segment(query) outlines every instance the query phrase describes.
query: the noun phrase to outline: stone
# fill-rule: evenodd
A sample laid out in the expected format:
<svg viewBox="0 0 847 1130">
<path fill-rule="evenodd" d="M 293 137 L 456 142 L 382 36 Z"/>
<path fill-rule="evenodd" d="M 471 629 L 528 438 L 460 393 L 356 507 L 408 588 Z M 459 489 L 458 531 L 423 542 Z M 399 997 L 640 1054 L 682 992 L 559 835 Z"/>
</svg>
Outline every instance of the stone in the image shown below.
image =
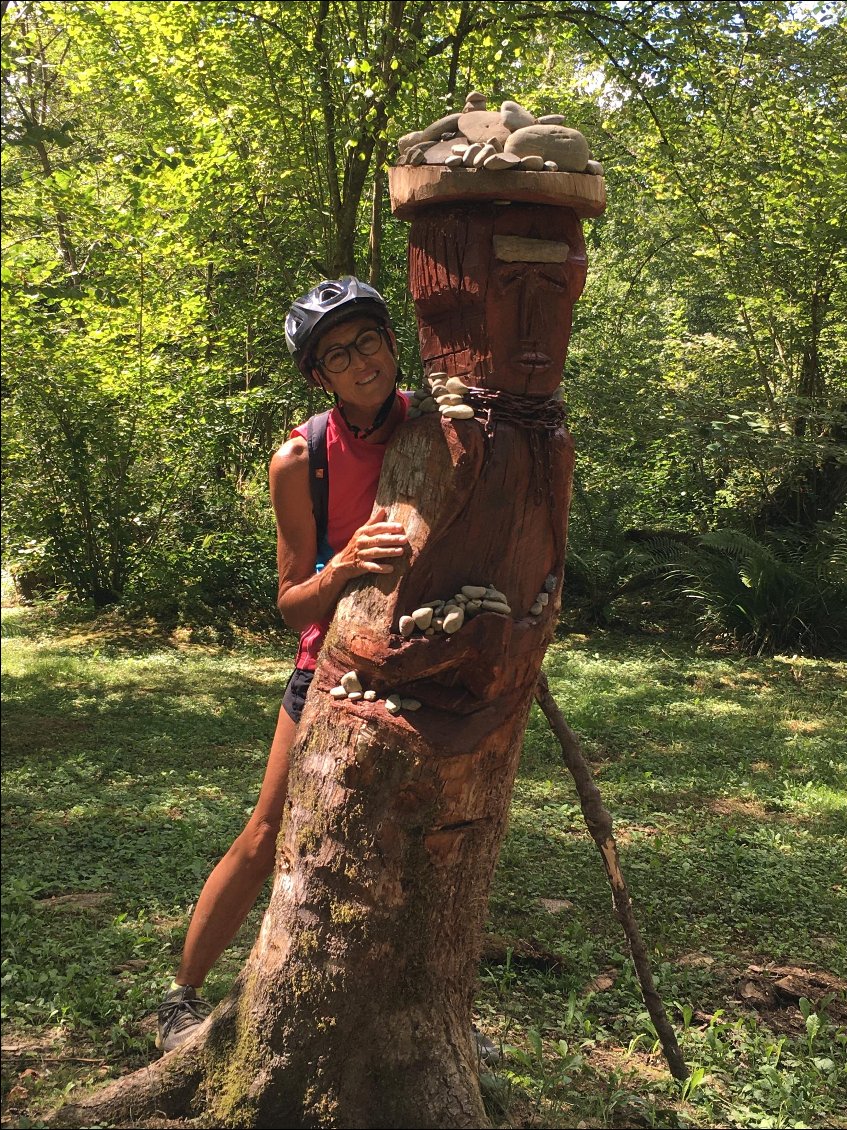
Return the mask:
<svg viewBox="0 0 847 1130">
<path fill-rule="evenodd" d="M 504 146 L 504 151 L 521 157 L 535 154 L 540 155 L 546 160 L 555 161 L 560 171 L 580 172 L 584 170 L 589 159 L 588 143 L 580 132 L 561 125 L 531 125 L 518 130 L 510 134 Z"/>
<path fill-rule="evenodd" d="M 457 143 L 452 146 L 452 153 L 455 155 L 464 155 L 464 154 L 468 147 L 468 143 L 466 142 Z"/>
<path fill-rule="evenodd" d="M 586 174 L 604 176 L 604 171 L 603 166 L 599 161 L 593 160 L 589 160 L 586 165 L 584 171 Z"/>
<path fill-rule="evenodd" d="M 405 615 L 400 617 L 399 622 L 399 631 L 404 638 L 409 638 L 413 633 L 416 626 L 414 621 L 411 616 Z"/>
<path fill-rule="evenodd" d="M 483 168 L 494 171 L 520 167 L 521 162 L 519 157 L 513 154 L 506 152 L 501 153 L 495 153 L 486 159 L 483 163 Z"/>
<path fill-rule="evenodd" d="M 484 93 L 477 90 L 472 90 L 466 97 L 465 101 L 479 105 L 480 103 L 483 109 L 487 104 L 487 99 Z"/>
<path fill-rule="evenodd" d="M 459 134 L 455 131 L 449 131 L 441 134 L 440 141 L 453 141 Z"/>
<path fill-rule="evenodd" d="M 431 413 L 436 411 L 438 406 L 435 399 L 429 396 L 420 403 L 420 410 L 421 414 Z"/>
<path fill-rule="evenodd" d="M 482 601 L 481 607 L 484 611 L 488 611 L 498 613 L 505 615 L 511 615 L 511 608 L 508 604 L 494 600 L 486 599 Z"/>
<path fill-rule="evenodd" d="M 377 700 L 377 694 L 375 690 L 369 689 L 364 692 L 363 696 L 365 701 L 371 702 Z"/>
<path fill-rule="evenodd" d="M 483 599 L 486 595 L 487 589 L 485 586 L 465 585 L 461 587 L 462 594 L 471 600 L 478 600 Z"/>
<path fill-rule="evenodd" d="M 485 599 L 494 600 L 504 604 L 508 604 L 508 597 L 493 586 L 489 585 L 486 589 Z"/>
<path fill-rule="evenodd" d="M 349 695 L 352 692 L 361 692 L 363 689 L 357 672 L 351 671 L 341 677 L 340 684 Z"/>
<path fill-rule="evenodd" d="M 553 593 L 557 586 L 557 577 L 550 573 L 546 578 L 543 587 L 547 593 Z"/>
<path fill-rule="evenodd" d="M 446 382 L 446 387 L 449 392 L 463 394 L 467 392 L 470 388 L 458 377 L 449 377 Z"/>
<path fill-rule="evenodd" d="M 438 165 L 443 165 L 453 154 L 453 141 L 436 141 L 438 142 L 428 143 L 426 149 L 423 144 L 417 148 L 424 150 L 427 164 Z"/>
<path fill-rule="evenodd" d="M 487 143 L 475 154 L 473 161 L 474 167 L 481 167 L 488 158 L 494 155 L 498 151 L 491 145 Z"/>
<path fill-rule="evenodd" d="M 462 404 L 464 400 L 463 396 L 459 394 L 447 393 L 437 396 L 437 402 L 439 406 L 453 406 Z"/>
<path fill-rule="evenodd" d="M 431 626 L 434 632 L 438 632 L 443 630 L 443 626 L 444 622 L 442 617 L 438 616 L 433 619 Z"/>
<path fill-rule="evenodd" d="M 434 383 L 432 387 L 432 396 L 437 399 L 439 397 L 443 395 L 447 395 L 446 383 Z"/>
<path fill-rule="evenodd" d="M 339 685 L 332 688 L 329 693 L 332 698 L 337 699 L 347 699 L 347 692 L 344 687 Z"/>
<path fill-rule="evenodd" d="M 541 591 L 535 600 L 543 606 L 547 606 L 549 599 L 549 594 L 545 591 Z"/>
<path fill-rule="evenodd" d="M 425 637 L 429 638 L 433 637 L 436 633 L 434 628 L 430 627 L 424 633 Z"/>
<path fill-rule="evenodd" d="M 425 140 L 423 131 L 414 131 L 400 137 L 397 143 L 398 150 L 402 155 L 414 146 Z"/>
<path fill-rule="evenodd" d="M 461 628 L 464 622 L 465 612 L 460 608 L 455 608 L 448 613 L 444 618 L 443 630 L 448 634 L 452 634 Z"/>
<path fill-rule="evenodd" d="M 422 703 L 418 700 L 410 697 L 410 698 L 401 698 L 401 706 L 404 711 L 414 712 L 420 709 Z"/>
<path fill-rule="evenodd" d="M 495 134 L 485 140 L 485 145 L 489 146 L 496 152 L 503 152 L 504 147 L 503 142 L 499 136 Z"/>
<path fill-rule="evenodd" d="M 414 166 L 419 166 L 426 163 L 426 153 L 422 148 L 417 147 L 407 152 L 408 163 Z"/>
<path fill-rule="evenodd" d="M 544 170 L 551 172 L 555 172 L 559 171 L 559 166 L 555 161 L 549 160 L 544 160 Z"/>
<path fill-rule="evenodd" d="M 402 708 L 402 701 L 400 695 L 393 693 L 386 698 L 386 708 L 390 714 L 395 715 L 399 714 Z"/>
<path fill-rule="evenodd" d="M 472 406 L 463 404 L 451 405 L 439 408 L 440 414 L 450 419 L 459 420 L 465 420 L 474 418 L 474 410 Z"/>
<path fill-rule="evenodd" d="M 505 101 L 501 104 L 500 111 L 503 122 L 509 130 L 514 131 L 521 128 L 533 125 L 536 121 L 535 116 L 518 103 L 513 101 Z"/>
<path fill-rule="evenodd" d="M 437 141 L 442 140 L 442 133 L 455 133 L 458 127 L 458 123 L 461 116 L 459 112 L 454 112 L 439 119 L 427 126 L 421 132 L 421 140 L 425 140 Z"/>
<path fill-rule="evenodd" d="M 460 116 L 458 125 L 459 131 L 473 143 L 487 143 L 495 136 L 505 145 L 508 138 L 512 136 L 511 132 L 503 123 L 500 113 L 485 110 L 464 113 Z"/>
<path fill-rule="evenodd" d="M 464 163 L 462 156 L 454 154 L 447 157 L 444 162 L 445 166 L 449 168 L 456 168 L 463 167 Z"/>
<path fill-rule="evenodd" d="M 530 614 L 534 616 L 538 616 L 542 614 L 543 610 L 543 606 L 537 601 L 530 607 Z"/>
<path fill-rule="evenodd" d="M 457 605 L 462 606 L 467 603 L 468 599 L 465 595 L 461 593 L 456 593 L 451 601 Z"/>
<path fill-rule="evenodd" d="M 433 609 L 428 606 L 421 606 L 411 613 L 412 618 L 416 626 L 423 631 L 431 625 L 433 618 Z"/>
<path fill-rule="evenodd" d="M 472 167 L 475 156 L 479 152 L 482 147 L 481 143 L 473 143 L 468 146 L 463 156 L 463 164 L 467 167 Z"/>
<path fill-rule="evenodd" d="M 565 121 L 565 116 L 558 114 L 550 114 L 548 115 L 539 116 L 536 120 L 537 124 L 552 125 L 564 125 Z"/>
<path fill-rule="evenodd" d="M 465 608 L 465 614 L 469 617 L 476 615 L 481 611 L 481 600 L 469 600 Z"/>
<path fill-rule="evenodd" d="M 439 599 L 428 602 L 424 602 L 421 607 L 428 607 L 433 609 L 437 609 L 443 607 L 444 601 Z"/>
<path fill-rule="evenodd" d="M 348 695 L 348 700 L 354 702 L 359 701 L 363 699 L 363 692 L 359 691 L 351 691 Z"/>
<path fill-rule="evenodd" d="M 542 171 L 544 168 L 544 160 L 540 155 L 532 154 L 521 158 L 520 162 L 521 168 L 530 171 Z"/>
</svg>

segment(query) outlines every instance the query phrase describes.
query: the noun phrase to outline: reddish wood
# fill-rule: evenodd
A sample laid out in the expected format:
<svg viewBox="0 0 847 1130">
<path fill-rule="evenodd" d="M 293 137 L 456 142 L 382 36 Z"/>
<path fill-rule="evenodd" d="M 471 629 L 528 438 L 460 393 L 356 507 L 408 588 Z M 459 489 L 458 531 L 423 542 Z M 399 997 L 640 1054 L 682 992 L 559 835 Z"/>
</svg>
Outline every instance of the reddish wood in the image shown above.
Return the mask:
<svg viewBox="0 0 847 1130">
<path fill-rule="evenodd" d="M 578 217 L 587 218 L 600 216 L 607 206 L 604 177 L 580 173 L 469 169 L 433 165 L 429 166 L 399 166 L 388 171 L 392 206 L 395 215 L 403 219 L 413 219 L 421 207 L 457 203 L 511 200 L 570 208 Z"/>
</svg>

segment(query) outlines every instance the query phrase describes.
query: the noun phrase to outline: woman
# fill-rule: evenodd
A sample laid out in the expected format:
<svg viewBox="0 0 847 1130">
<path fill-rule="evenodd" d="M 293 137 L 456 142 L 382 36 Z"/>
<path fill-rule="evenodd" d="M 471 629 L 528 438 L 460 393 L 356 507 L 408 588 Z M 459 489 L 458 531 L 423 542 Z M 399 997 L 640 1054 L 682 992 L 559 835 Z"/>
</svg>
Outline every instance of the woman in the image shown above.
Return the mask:
<svg viewBox="0 0 847 1130">
<path fill-rule="evenodd" d="M 406 399 L 397 393 L 396 341 L 385 302 L 375 289 L 353 277 L 324 281 L 293 304 L 286 319 L 286 344 L 301 372 L 336 400 L 326 426 L 326 449 L 330 484 L 325 533 L 321 546 L 311 496 L 306 424 L 295 430 L 270 461 L 270 489 L 278 532 L 278 606 L 288 625 L 301 633 L 294 671 L 286 688 L 257 805 L 245 827 L 205 883 L 192 917 L 177 974 L 158 1011 L 157 1046 L 167 1053 L 185 1041 L 212 1009 L 197 993 L 206 976 L 244 921 L 274 867 L 276 841 L 286 795 L 290 752 L 323 638 L 343 590 L 354 577 L 393 572 L 392 560 L 406 552 L 407 540 L 402 525 L 386 522 L 384 508 L 371 515 L 386 445 L 396 426 L 406 418 Z"/>
</svg>

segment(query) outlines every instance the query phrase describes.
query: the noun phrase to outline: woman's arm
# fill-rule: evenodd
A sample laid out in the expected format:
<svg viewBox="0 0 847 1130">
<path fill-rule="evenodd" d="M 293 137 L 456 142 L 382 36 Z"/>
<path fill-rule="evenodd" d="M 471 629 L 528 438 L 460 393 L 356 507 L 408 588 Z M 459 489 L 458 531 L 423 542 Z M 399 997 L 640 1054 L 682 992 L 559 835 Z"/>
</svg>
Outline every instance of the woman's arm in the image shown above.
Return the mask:
<svg viewBox="0 0 847 1130">
<path fill-rule="evenodd" d="M 389 558 L 401 556 L 407 550 L 408 542 L 402 525 L 384 522 L 386 511 L 381 507 L 364 526 L 359 528 L 344 548 L 333 556 L 320 572 L 316 573 L 317 538 L 310 493 L 308 447 L 304 438 L 297 436 L 286 442 L 272 458 L 269 473 L 271 498 L 277 522 L 278 599 L 277 605 L 288 625 L 295 631 L 301 631 L 309 625 L 330 618 L 345 586 L 352 578 L 369 573 L 390 573 L 394 570 Z"/>
</svg>

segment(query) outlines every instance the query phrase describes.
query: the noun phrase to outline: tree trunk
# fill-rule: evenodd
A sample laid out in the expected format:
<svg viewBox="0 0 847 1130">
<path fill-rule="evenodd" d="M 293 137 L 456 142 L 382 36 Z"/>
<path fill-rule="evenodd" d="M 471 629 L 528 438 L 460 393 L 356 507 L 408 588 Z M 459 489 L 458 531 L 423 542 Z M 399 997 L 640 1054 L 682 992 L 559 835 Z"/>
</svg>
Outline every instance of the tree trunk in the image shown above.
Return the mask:
<svg viewBox="0 0 847 1130">
<path fill-rule="evenodd" d="M 410 243 L 410 285 L 416 304 L 425 369 L 463 376 L 480 419 L 454 420 L 433 413 L 400 427 L 386 456 L 376 502 L 408 530 L 410 557 L 392 576 L 359 579 L 344 594 L 324 646 L 294 748 L 273 893 L 256 945 L 233 993 L 188 1045 L 110 1089 L 97 1105 L 76 1109 L 111 1120 L 132 1111 L 136 1124 L 156 1110 L 171 1116 L 201 1107 L 214 1126 L 485 1128 L 471 1020 L 482 927 L 539 668 L 557 622 L 572 471 L 572 444 L 554 400 L 566 352 L 572 307 L 584 283 L 585 259 L 579 219 L 571 207 L 485 201 L 425 207 L 414 219 Z M 398 617 L 470 585 L 492 585 L 508 597 L 511 615 L 483 610 L 452 635 L 403 637 Z M 351 668 L 380 697 L 372 702 L 333 699 L 329 692 Z M 391 715 L 385 701 L 392 690 L 422 705 Z"/>
</svg>

